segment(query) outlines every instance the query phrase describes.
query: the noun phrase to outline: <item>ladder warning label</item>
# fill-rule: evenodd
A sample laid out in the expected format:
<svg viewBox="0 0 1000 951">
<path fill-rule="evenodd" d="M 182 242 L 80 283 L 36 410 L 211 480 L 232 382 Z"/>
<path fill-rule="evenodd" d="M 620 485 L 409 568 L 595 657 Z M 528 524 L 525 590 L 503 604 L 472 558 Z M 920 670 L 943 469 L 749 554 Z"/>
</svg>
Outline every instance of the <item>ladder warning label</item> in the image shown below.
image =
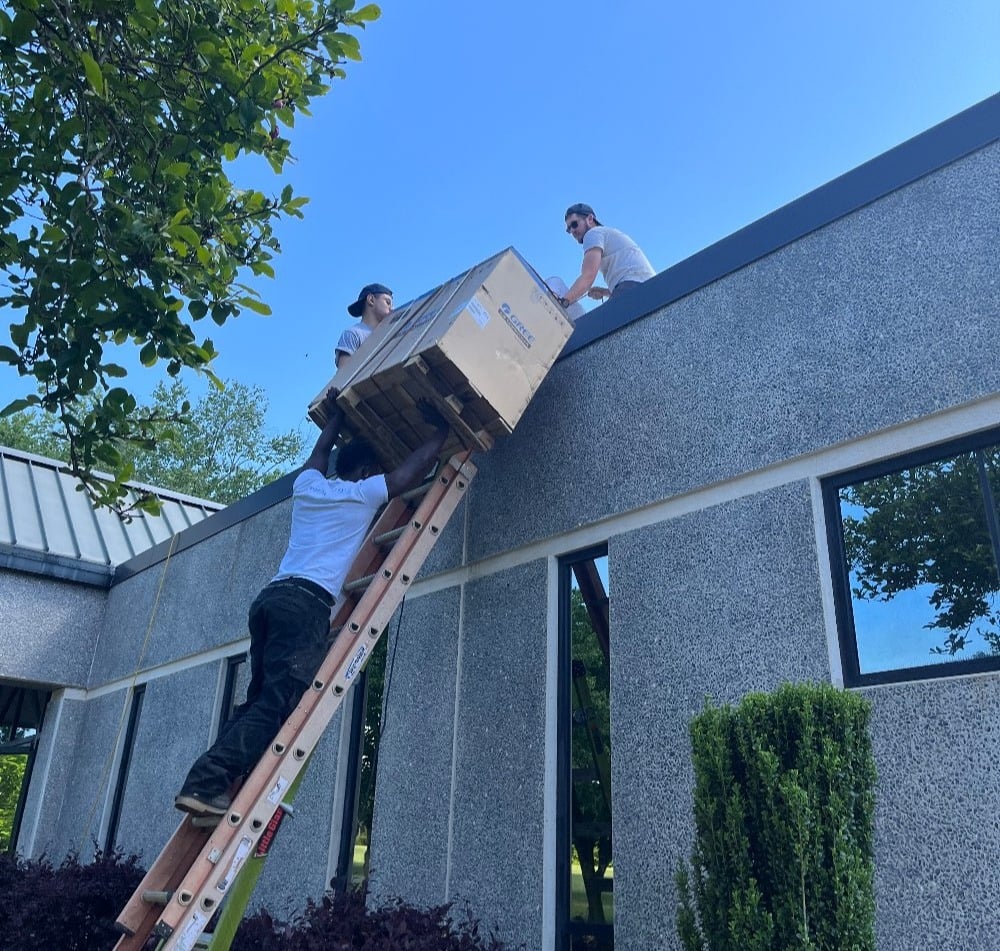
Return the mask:
<svg viewBox="0 0 1000 951">
<path fill-rule="evenodd" d="M 241 840 L 226 875 L 218 881 L 217 888 L 220 892 L 224 892 L 229 888 L 249 854 L 252 846 L 252 841 L 250 837 L 244 836 Z"/>
<path fill-rule="evenodd" d="M 197 941 L 207 924 L 207 916 L 199 912 L 195 912 L 190 921 L 178 937 L 176 944 L 178 951 L 191 951 L 194 947 Z"/>
<path fill-rule="evenodd" d="M 284 777 L 279 775 L 277 782 L 267 797 L 268 801 L 274 805 L 278 805 L 282 798 L 286 789 L 290 786 L 289 780 Z"/>
<path fill-rule="evenodd" d="M 367 646 L 362 644 L 346 669 L 344 676 L 346 681 L 352 680 L 359 670 L 367 654 Z"/>
</svg>

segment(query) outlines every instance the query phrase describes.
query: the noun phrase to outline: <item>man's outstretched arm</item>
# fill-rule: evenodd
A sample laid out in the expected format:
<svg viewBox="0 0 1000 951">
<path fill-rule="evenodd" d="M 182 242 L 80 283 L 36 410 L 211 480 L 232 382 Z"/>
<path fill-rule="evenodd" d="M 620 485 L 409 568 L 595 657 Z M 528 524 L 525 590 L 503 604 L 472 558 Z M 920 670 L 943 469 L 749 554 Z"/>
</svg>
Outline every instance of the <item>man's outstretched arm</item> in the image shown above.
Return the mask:
<svg viewBox="0 0 1000 951">
<path fill-rule="evenodd" d="M 336 402 L 338 391 L 332 388 L 324 396 L 323 406 L 326 414 L 326 422 L 310 455 L 304 465 L 302 469 L 316 469 L 326 476 L 330 454 L 335 444 L 344 420 L 344 414 Z"/>
<path fill-rule="evenodd" d="M 419 407 L 425 420 L 434 427 L 434 433 L 420 446 L 416 449 L 394 470 L 385 475 L 389 499 L 393 498 L 417 486 L 427 474 L 438 457 L 449 433 L 449 427 L 444 418 L 427 402 L 421 400 Z"/>
<path fill-rule="evenodd" d="M 574 282 L 565 295 L 564 300 L 571 304 L 577 301 L 587 294 L 593 285 L 597 277 L 604 251 L 599 247 L 588 248 L 584 255 L 580 276 Z"/>
</svg>

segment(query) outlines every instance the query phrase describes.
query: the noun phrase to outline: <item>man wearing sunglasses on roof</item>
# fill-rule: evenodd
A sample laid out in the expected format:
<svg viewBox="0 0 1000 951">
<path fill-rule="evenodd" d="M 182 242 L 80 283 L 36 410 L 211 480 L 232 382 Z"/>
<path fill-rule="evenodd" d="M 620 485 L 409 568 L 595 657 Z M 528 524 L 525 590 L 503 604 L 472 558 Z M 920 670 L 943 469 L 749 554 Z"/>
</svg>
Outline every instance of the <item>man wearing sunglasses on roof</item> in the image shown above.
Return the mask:
<svg viewBox="0 0 1000 951">
<path fill-rule="evenodd" d="M 598 221 L 592 207 L 584 203 L 570 205 L 565 214 L 566 231 L 583 245 L 584 257 L 580 275 L 559 302 L 566 308 L 587 295 L 597 301 L 615 295 L 654 276 L 655 272 L 643 252 L 629 236 L 614 228 L 604 226 Z M 593 287 L 599 272 L 604 277 L 607 287 Z"/>
<path fill-rule="evenodd" d="M 392 291 L 384 285 L 375 283 L 362 288 L 356 301 L 349 305 L 347 309 L 350 315 L 361 319 L 358 325 L 349 328 L 342 333 L 335 347 L 335 366 L 339 369 L 345 359 L 357 350 L 372 332 L 392 310 Z"/>
</svg>

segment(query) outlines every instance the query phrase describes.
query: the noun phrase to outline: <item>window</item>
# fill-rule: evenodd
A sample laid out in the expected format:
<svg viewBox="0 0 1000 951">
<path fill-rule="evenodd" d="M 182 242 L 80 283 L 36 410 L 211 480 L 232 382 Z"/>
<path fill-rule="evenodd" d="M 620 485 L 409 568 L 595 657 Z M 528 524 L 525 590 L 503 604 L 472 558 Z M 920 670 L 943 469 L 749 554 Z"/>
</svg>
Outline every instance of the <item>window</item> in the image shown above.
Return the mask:
<svg viewBox="0 0 1000 951">
<path fill-rule="evenodd" d="M 226 659 L 222 697 L 217 725 L 216 736 L 220 733 L 227 722 L 232 717 L 237 705 L 237 697 L 245 697 L 247 687 L 249 683 L 250 675 L 247 652 Z"/>
<path fill-rule="evenodd" d="M 565 557 L 559 566 L 559 701 L 557 871 L 557 905 L 559 920 L 557 946 L 560 951 L 611 951 L 614 946 L 614 926 L 611 780 L 608 562 L 606 545 Z"/>
<path fill-rule="evenodd" d="M 0 851 L 15 852 L 25 802 L 44 713 L 50 694 L 46 690 L 14 684 L 0 683 Z"/>
<path fill-rule="evenodd" d="M 1000 498 L 1000 430 L 993 431 L 833 478 L 823 484 L 845 684 L 851 686 L 1000 669 L 1000 524 L 997 503 Z"/>
<path fill-rule="evenodd" d="M 111 851 L 115 846 L 134 745 L 143 703 L 146 686 L 143 682 L 134 686 L 132 694 L 120 765 L 114 792 L 105 840 L 105 851 Z"/>
<path fill-rule="evenodd" d="M 351 737 L 348 751 L 346 793 L 336 873 L 330 885 L 334 890 L 340 892 L 359 887 L 367 881 L 370 869 L 370 847 L 379 743 L 383 726 L 382 707 L 386 670 L 388 631 L 377 644 L 364 669 L 357 679 L 351 695 Z"/>
</svg>

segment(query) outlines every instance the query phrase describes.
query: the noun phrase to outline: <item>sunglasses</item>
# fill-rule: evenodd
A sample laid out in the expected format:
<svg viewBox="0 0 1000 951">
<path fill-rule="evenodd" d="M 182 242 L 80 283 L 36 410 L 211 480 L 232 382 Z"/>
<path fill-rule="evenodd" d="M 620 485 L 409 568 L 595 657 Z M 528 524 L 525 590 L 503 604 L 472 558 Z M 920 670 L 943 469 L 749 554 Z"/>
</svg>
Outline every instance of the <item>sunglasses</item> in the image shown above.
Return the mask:
<svg viewBox="0 0 1000 951">
<path fill-rule="evenodd" d="M 567 234 L 568 233 L 574 232 L 584 223 L 579 220 L 574 220 L 576 221 L 569 222 L 566 229 Z"/>
</svg>

